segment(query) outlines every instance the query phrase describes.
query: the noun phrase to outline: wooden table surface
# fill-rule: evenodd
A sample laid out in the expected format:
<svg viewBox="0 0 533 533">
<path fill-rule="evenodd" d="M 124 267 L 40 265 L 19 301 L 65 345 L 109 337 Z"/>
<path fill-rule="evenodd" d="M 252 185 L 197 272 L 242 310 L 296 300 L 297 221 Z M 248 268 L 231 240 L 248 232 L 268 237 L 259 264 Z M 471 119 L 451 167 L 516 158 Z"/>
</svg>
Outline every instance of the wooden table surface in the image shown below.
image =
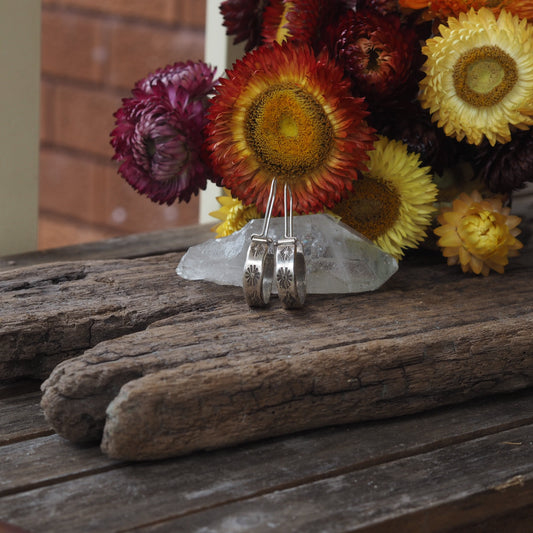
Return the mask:
<svg viewBox="0 0 533 533">
<path fill-rule="evenodd" d="M 366 531 L 398 531 L 417 532 L 480 531 L 533 532 L 533 389 L 494 395 L 407 416 L 313 430 L 212 451 L 197 452 L 178 458 L 136 463 L 110 459 L 95 445 L 75 445 L 58 436 L 42 415 L 40 381 L 26 379 L 0 384 L 0 531 L 59 532 L 161 531 L 176 532 L 304 531 L 309 532 Z M 54 260 L 77 260 L 152 255 L 183 248 L 209 236 L 205 228 L 193 228 L 0 259 L 0 269 L 7 270 Z M 521 259 L 533 271 L 530 245 Z"/>
</svg>

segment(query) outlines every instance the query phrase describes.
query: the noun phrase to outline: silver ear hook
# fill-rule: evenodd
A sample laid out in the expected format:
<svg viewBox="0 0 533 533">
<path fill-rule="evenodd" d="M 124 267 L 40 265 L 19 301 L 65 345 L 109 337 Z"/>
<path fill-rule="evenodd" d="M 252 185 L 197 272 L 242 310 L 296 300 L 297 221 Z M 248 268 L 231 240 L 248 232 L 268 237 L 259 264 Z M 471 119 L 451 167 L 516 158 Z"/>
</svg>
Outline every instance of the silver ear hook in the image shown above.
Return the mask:
<svg viewBox="0 0 533 533">
<path fill-rule="evenodd" d="M 306 295 L 306 273 L 304 253 L 302 243 L 294 237 L 293 228 L 293 200 L 292 191 L 289 184 L 284 184 L 284 226 L 285 230 L 284 239 L 279 240 L 276 247 L 276 281 L 278 290 L 278 294 L 284 307 L 288 309 L 298 308 L 303 306 Z"/>
<path fill-rule="evenodd" d="M 274 256 L 271 246 L 273 240 L 268 237 L 268 233 L 275 197 L 277 186 L 277 180 L 273 179 L 271 184 L 262 231 L 261 234 L 253 234 L 251 237 L 251 242 L 249 246 L 243 272 L 243 289 L 246 301 L 250 307 L 264 307 L 269 303 L 273 281 L 274 265 Z"/>
<path fill-rule="evenodd" d="M 267 235 L 270 224 L 275 198 L 277 187 L 277 180 L 278 179 L 274 178 L 271 183 L 270 192 L 268 197 L 266 210 L 261 234 L 253 234 L 252 239 L 256 237 L 259 238 L 267 238 Z"/>
<path fill-rule="evenodd" d="M 293 200 L 292 191 L 289 184 L 284 184 L 284 226 L 285 238 L 293 238 Z M 289 205 L 287 208 L 287 195 L 289 198 Z"/>
</svg>

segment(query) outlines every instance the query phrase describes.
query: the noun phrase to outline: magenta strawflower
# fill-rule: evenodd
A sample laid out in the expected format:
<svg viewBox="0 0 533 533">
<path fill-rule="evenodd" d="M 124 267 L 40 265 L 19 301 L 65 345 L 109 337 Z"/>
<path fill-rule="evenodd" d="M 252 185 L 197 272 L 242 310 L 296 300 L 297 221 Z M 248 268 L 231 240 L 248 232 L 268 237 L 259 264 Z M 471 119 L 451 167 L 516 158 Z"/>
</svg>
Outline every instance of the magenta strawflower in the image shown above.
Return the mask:
<svg viewBox="0 0 533 533">
<path fill-rule="evenodd" d="M 213 91 L 215 70 L 204 63 L 190 61 L 186 63 L 177 63 L 158 70 L 136 83 L 130 98 L 123 99 L 123 106 L 115 112 L 116 126 L 111 134 L 111 143 L 115 151 L 114 159 L 121 162 L 119 172 L 126 181 L 140 193 L 146 195 L 154 202 L 171 204 L 175 201 L 189 201 L 192 195 L 205 188 L 208 179 L 218 182 L 204 156 L 204 128 L 207 122 L 206 114 L 209 104 L 208 95 Z"/>
</svg>

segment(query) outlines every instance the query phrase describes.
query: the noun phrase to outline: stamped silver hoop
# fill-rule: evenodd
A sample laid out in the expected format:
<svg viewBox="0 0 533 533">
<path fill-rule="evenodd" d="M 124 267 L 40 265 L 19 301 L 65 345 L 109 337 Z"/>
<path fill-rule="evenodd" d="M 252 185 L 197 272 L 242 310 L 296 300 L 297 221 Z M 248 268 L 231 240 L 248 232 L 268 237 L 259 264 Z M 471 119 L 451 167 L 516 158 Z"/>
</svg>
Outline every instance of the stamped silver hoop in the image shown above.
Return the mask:
<svg viewBox="0 0 533 533">
<path fill-rule="evenodd" d="M 244 267 L 242 284 L 246 302 L 251 307 L 264 307 L 269 303 L 273 283 L 274 263 L 274 254 L 272 248 L 273 240 L 267 236 L 275 197 L 277 183 L 274 179 L 271 185 L 263 227 L 261 234 L 255 234 L 251 236 L 251 242 L 248 249 Z"/>
<path fill-rule="evenodd" d="M 269 303 L 272 288 L 274 267 L 274 255 L 271 249 L 271 239 L 253 236 L 247 254 L 243 276 L 243 289 L 246 302 L 251 307 L 264 307 Z"/>
<path fill-rule="evenodd" d="M 278 241 L 276 252 L 276 281 L 278 294 L 284 308 L 289 309 L 299 308 L 303 306 L 306 298 L 306 271 L 303 247 L 300 241 L 294 238 L 286 238 Z"/>
<path fill-rule="evenodd" d="M 303 306 L 306 298 L 306 270 L 303 246 L 301 242 L 293 236 L 293 209 L 292 192 L 289 185 L 285 185 L 284 190 L 284 212 L 285 234 L 284 239 L 279 239 L 276 248 L 276 279 L 278 294 L 284 308 L 289 309 L 299 308 Z"/>
</svg>

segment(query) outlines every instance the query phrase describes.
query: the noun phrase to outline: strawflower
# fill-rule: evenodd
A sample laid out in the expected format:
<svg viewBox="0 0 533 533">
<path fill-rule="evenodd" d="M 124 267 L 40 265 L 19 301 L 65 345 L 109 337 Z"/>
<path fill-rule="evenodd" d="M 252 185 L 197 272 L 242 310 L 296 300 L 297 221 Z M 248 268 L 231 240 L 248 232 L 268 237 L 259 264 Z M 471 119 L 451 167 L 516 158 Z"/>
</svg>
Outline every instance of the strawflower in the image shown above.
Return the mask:
<svg viewBox="0 0 533 533">
<path fill-rule="evenodd" d="M 261 44 L 261 30 L 263 22 L 264 11 L 270 0 L 224 0 L 220 5 L 220 11 L 223 17 L 223 23 L 226 28 L 227 35 L 234 35 L 234 45 L 245 41 L 245 51 L 247 52 Z"/>
<path fill-rule="evenodd" d="M 264 15 L 261 36 L 262 34 L 262 43 L 269 44 L 276 42 L 280 43 L 292 37 L 292 33 L 288 27 L 287 13 L 291 9 L 293 2 L 281 0 L 271 0 L 265 10 Z"/>
<path fill-rule="evenodd" d="M 396 105 L 400 101 L 408 101 L 415 97 L 418 90 L 418 69 L 422 63 L 417 34 L 412 27 L 402 26 L 400 16 L 393 14 L 384 16 L 370 9 L 349 11 L 341 18 L 334 29 L 330 29 L 329 42 L 330 53 L 335 57 L 352 81 L 352 91 L 359 96 L 364 96 L 373 107 L 379 107 Z"/>
<path fill-rule="evenodd" d="M 383 123 L 378 131 L 386 136 L 400 141 L 407 145 L 409 151 L 419 154 L 423 165 L 431 167 L 434 172 L 441 174 L 448 168 L 454 165 L 459 154 L 459 144 L 456 140 L 449 137 L 431 121 L 429 114 L 416 105 L 411 105 L 392 111 L 380 118 Z"/>
<path fill-rule="evenodd" d="M 336 204 L 350 189 L 359 169 L 365 168 L 366 152 L 373 147 L 374 133 L 364 122 L 367 112 L 363 100 L 351 97 L 348 81 L 343 79 L 343 71 L 325 56 L 316 57 L 309 46 L 287 42 L 258 48 L 236 63 L 226 79 L 221 79 L 209 110 L 208 135 L 207 143 L 214 169 L 223 179 L 223 185 L 246 205 L 255 204 L 260 212 L 265 212 L 271 181 L 276 177 L 279 185 L 273 211 L 274 216 L 283 212 L 283 184 L 290 185 L 294 199 L 294 210 L 299 213 L 311 213 Z"/>
<path fill-rule="evenodd" d="M 492 147 L 486 142 L 481 145 L 475 159 L 478 172 L 478 178 L 483 181 L 492 192 L 509 195 L 513 191 L 524 187 L 526 183 L 533 181 L 533 127 L 528 130 L 514 132 L 510 142 Z"/>
<path fill-rule="evenodd" d="M 242 228 L 250 221 L 254 219 L 261 218 L 261 214 L 259 213 L 254 205 L 244 206 L 241 201 L 232 197 L 229 191 L 225 189 L 224 196 L 216 197 L 221 207 L 217 210 L 208 214 L 213 217 L 222 221 L 211 229 L 216 233 L 217 238 L 228 236 Z"/>
<path fill-rule="evenodd" d="M 120 162 L 119 172 L 126 181 L 141 194 L 145 194 L 154 202 L 171 204 L 176 200 L 189 201 L 191 196 L 205 187 L 208 179 L 217 181 L 204 154 L 204 130 L 207 120 L 206 114 L 209 103 L 208 95 L 212 92 L 214 81 L 214 69 L 202 62 L 175 63 L 159 70 L 136 83 L 130 98 L 125 98 L 121 107 L 115 112 L 116 126 L 111 133 L 111 143 L 115 151 L 114 159 Z"/>
<path fill-rule="evenodd" d="M 484 7 L 490 9 L 493 13 L 497 15 L 504 9 L 510 13 L 519 17 L 533 21 L 533 3 L 529 0 L 428 0 L 399 0 L 399 7 L 413 9 L 424 9 L 424 19 L 438 19 L 445 21 L 449 16 L 457 17 L 461 13 L 466 13 L 472 9 L 478 10 Z"/>
<path fill-rule="evenodd" d="M 430 225 L 435 209 L 433 205 L 437 197 L 437 188 L 432 179 L 429 167 L 421 167 L 419 155 L 409 152 L 403 143 L 380 136 L 373 151 L 369 152 L 370 158 L 368 169 L 359 180 L 354 183 L 353 190 L 348 197 L 331 210 L 342 218 L 340 219 L 364 235 L 385 251 L 400 260 L 406 248 L 415 248 L 426 238 L 426 228 Z"/>
<path fill-rule="evenodd" d="M 479 192 L 475 191 L 470 195 L 463 193 L 454 201 L 451 208 L 442 208 L 437 220 L 441 225 L 434 230 L 435 234 L 440 237 L 437 243 L 442 249 L 443 254 L 450 266 L 460 264 L 463 273 L 471 272 L 487 276 L 491 269 L 502 274 L 509 257 L 517 256 L 523 244 L 515 238 L 521 233 L 517 227 L 521 220 L 519 217 L 511 215 L 509 207 L 502 207 L 501 199 L 497 198 L 483 199 Z"/>
<path fill-rule="evenodd" d="M 355 2 L 358 9 L 370 9 L 382 15 L 393 14 L 399 14 L 399 9 L 398 0 L 358 0 Z"/>
<path fill-rule="evenodd" d="M 262 36 L 264 43 L 281 42 L 285 40 L 292 39 L 309 44 L 318 54 L 324 45 L 324 33 L 329 25 L 335 24 L 339 17 L 349 9 L 344 0 L 330 0 L 326 3 L 322 0 L 271 0 L 264 13 Z"/>
<path fill-rule="evenodd" d="M 450 136 L 478 145 L 486 137 L 491 144 L 508 142 L 511 137 L 510 125 L 525 130 L 533 124 L 533 26 L 503 10 L 497 19 L 491 10 L 483 8 L 476 12 L 472 10 L 467 14 L 461 13 L 458 19 L 448 18 L 448 25 L 439 26 L 441 35 L 428 40 L 422 50 L 428 59 L 422 68 L 426 75 L 420 84 L 421 90 L 420 101 L 423 108 L 429 109 L 433 119 Z"/>
</svg>

